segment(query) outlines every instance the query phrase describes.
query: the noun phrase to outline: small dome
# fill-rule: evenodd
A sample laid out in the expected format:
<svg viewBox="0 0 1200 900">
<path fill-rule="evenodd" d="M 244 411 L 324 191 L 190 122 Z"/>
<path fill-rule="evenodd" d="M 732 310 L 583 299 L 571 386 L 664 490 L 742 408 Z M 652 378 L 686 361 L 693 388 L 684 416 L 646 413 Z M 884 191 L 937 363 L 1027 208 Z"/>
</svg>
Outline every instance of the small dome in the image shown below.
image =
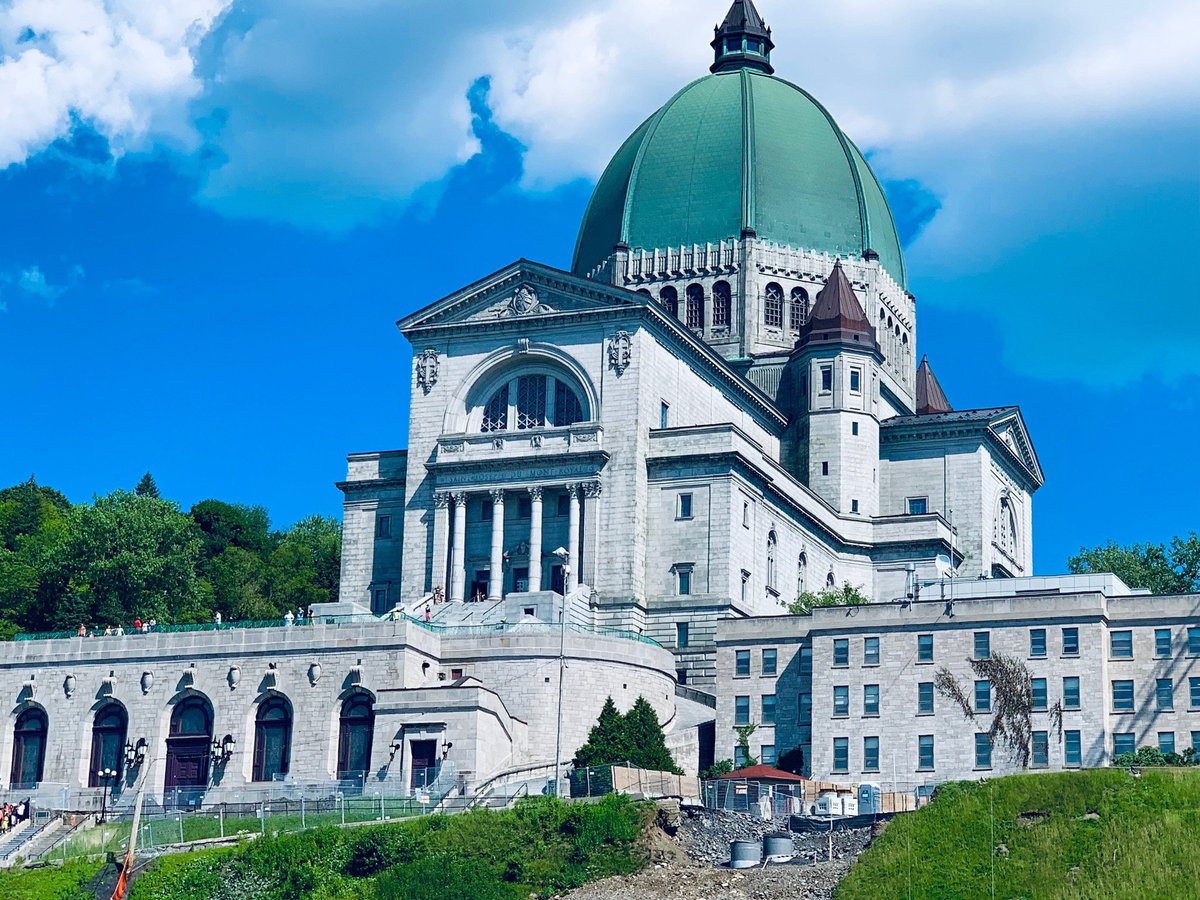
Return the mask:
<svg viewBox="0 0 1200 900">
<path fill-rule="evenodd" d="M 576 274 L 587 274 L 608 257 L 619 243 L 635 249 L 669 248 L 737 239 L 750 232 L 763 240 L 843 257 L 860 257 L 874 251 L 883 267 L 901 287 L 908 287 L 900 242 L 884 192 L 861 153 L 839 128 L 827 111 L 803 89 L 768 73 L 769 65 L 751 55 L 718 51 L 717 72 L 689 84 L 635 131 L 614 157 L 595 188 L 579 233 L 573 265 Z"/>
</svg>

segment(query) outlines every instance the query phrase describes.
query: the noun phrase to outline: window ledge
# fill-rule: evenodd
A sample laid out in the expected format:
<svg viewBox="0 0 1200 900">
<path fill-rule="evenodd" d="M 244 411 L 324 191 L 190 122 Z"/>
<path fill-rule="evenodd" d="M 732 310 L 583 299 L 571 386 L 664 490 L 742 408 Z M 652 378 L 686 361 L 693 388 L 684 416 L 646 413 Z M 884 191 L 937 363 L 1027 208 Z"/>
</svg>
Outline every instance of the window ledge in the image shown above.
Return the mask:
<svg viewBox="0 0 1200 900">
<path fill-rule="evenodd" d="M 864 662 L 863 665 L 864 668 L 878 668 L 881 664 L 878 662 L 870 663 Z"/>
<path fill-rule="evenodd" d="M 876 774 L 880 773 L 880 768 L 865 768 L 861 771 L 865 774 Z"/>
<path fill-rule="evenodd" d="M 932 772 L 936 771 L 935 767 L 926 767 L 918 766 L 916 770 L 918 772 Z"/>
<path fill-rule="evenodd" d="M 992 771 L 993 767 L 991 766 L 975 766 L 972 771 L 981 772 L 988 772 Z"/>
<path fill-rule="evenodd" d="M 1028 659 L 1033 660 L 1044 660 L 1048 658 L 1047 654 L 1030 654 Z"/>
<path fill-rule="evenodd" d="M 936 661 L 932 660 L 928 660 L 924 661 L 918 660 L 914 665 L 934 665 Z"/>
<path fill-rule="evenodd" d="M 880 713 L 876 712 L 877 713 L 863 713 L 861 718 L 875 719 L 880 718 Z"/>
<path fill-rule="evenodd" d="M 1063 706 L 1063 712 L 1072 712 L 1081 711 L 1081 705 L 1074 706 Z"/>
<path fill-rule="evenodd" d="M 832 714 L 831 718 L 836 719 L 849 719 L 850 715 L 847 713 L 836 713 Z"/>
<path fill-rule="evenodd" d="M 1065 653 L 1061 654 L 1061 658 L 1073 659 L 1077 659 L 1081 656 L 1078 652 L 1074 653 Z"/>
<path fill-rule="evenodd" d="M 935 716 L 935 712 L 922 712 L 918 711 L 916 714 L 917 717 L 931 717 Z"/>
</svg>

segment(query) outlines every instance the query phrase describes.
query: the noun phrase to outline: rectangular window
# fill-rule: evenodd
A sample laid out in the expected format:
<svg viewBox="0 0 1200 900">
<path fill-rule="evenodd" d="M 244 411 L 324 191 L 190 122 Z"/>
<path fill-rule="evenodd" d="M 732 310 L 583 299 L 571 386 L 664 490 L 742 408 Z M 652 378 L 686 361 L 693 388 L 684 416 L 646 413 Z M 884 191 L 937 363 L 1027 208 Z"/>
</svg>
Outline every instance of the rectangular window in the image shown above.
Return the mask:
<svg viewBox="0 0 1200 900">
<path fill-rule="evenodd" d="M 880 641 L 878 637 L 868 637 L 864 639 L 864 665 L 869 666 L 878 666 L 880 662 Z"/>
<path fill-rule="evenodd" d="M 766 694 L 761 697 L 762 724 L 767 725 L 775 724 L 776 718 L 776 705 L 777 699 L 775 694 Z"/>
<path fill-rule="evenodd" d="M 1079 629 L 1076 627 L 1064 627 L 1062 630 L 1062 656 L 1077 656 L 1079 652 Z"/>
<path fill-rule="evenodd" d="M 777 674 L 777 650 L 772 648 L 762 650 L 762 674 L 765 676 L 772 676 Z"/>
<path fill-rule="evenodd" d="M 377 539 L 391 539 L 391 515 L 378 515 L 376 519 L 376 533 L 375 535 Z"/>
<path fill-rule="evenodd" d="M 693 503 L 693 495 L 690 493 L 684 493 L 679 495 L 678 510 L 677 517 L 681 519 L 689 519 L 693 517 L 693 513 L 692 509 Z"/>
<path fill-rule="evenodd" d="M 990 736 L 986 733 L 975 733 L 975 768 L 980 769 L 990 769 L 992 766 L 992 741 Z"/>
<path fill-rule="evenodd" d="M 1048 707 L 1048 687 L 1046 678 L 1034 678 L 1032 681 L 1032 709 L 1035 711 L 1046 711 Z"/>
<path fill-rule="evenodd" d="M 798 694 L 798 724 L 802 726 L 809 726 L 812 722 L 812 698 L 811 694 Z"/>
<path fill-rule="evenodd" d="M 750 696 L 735 696 L 735 725 L 748 725 L 750 720 Z"/>
<path fill-rule="evenodd" d="M 1077 730 L 1068 730 L 1064 732 L 1064 765 L 1068 767 L 1078 767 L 1082 765 L 1081 742 L 1081 733 Z"/>
<path fill-rule="evenodd" d="M 863 772 L 879 772 L 879 736 L 865 736 L 863 740 Z"/>
<path fill-rule="evenodd" d="M 1200 753 L 1200 731 L 1191 731 L 1191 742 L 1190 746 Z"/>
<path fill-rule="evenodd" d="M 935 748 L 933 735 L 920 735 L 918 738 L 918 770 L 933 770 L 935 767 Z"/>
<path fill-rule="evenodd" d="M 833 715 L 836 717 L 845 717 L 849 715 L 849 686 L 843 685 L 833 686 Z"/>
<path fill-rule="evenodd" d="M 1133 733 L 1114 733 L 1113 738 L 1113 753 L 1114 757 L 1135 753 L 1136 749 L 1136 735 Z"/>
<path fill-rule="evenodd" d="M 1200 656 L 1200 626 L 1189 626 L 1187 631 L 1188 649 L 1188 654 L 1192 656 Z"/>
<path fill-rule="evenodd" d="M 852 436 L 859 436 L 859 423 L 856 421 L 852 421 Z"/>
<path fill-rule="evenodd" d="M 761 762 L 765 765 L 773 765 L 777 762 L 776 757 L 775 745 L 771 744 L 763 744 L 761 750 Z"/>
<path fill-rule="evenodd" d="M 464 670 L 461 668 L 453 668 L 451 671 L 451 679 L 455 681 L 463 679 Z"/>
<path fill-rule="evenodd" d="M 856 499 L 851 499 L 851 512 L 856 515 L 859 511 L 859 501 Z"/>
<path fill-rule="evenodd" d="M 736 662 L 735 675 L 740 676 L 749 676 L 751 671 L 750 666 L 750 650 L 736 650 Z"/>
<path fill-rule="evenodd" d="M 1200 709 L 1200 677 L 1189 677 L 1189 694 L 1190 698 L 1189 707 L 1193 710 Z"/>
<path fill-rule="evenodd" d="M 385 586 L 384 588 L 376 588 L 374 591 L 374 606 L 376 610 L 381 610 L 386 609 L 388 600 L 388 590 Z"/>
<path fill-rule="evenodd" d="M 823 461 L 821 465 L 822 467 L 822 476 L 829 476 L 829 464 L 827 461 Z"/>
<path fill-rule="evenodd" d="M 921 663 L 932 663 L 934 660 L 934 638 L 932 634 L 920 634 L 917 636 L 918 644 L 918 650 L 917 661 Z"/>
<path fill-rule="evenodd" d="M 569 517 L 570 501 L 570 496 L 567 494 L 559 494 L 557 500 L 557 515 L 560 517 Z"/>
<path fill-rule="evenodd" d="M 743 512 L 742 521 L 743 527 L 748 528 L 750 527 L 750 505 L 748 501 L 743 501 Z"/>
<path fill-rule="evenodd" d="M 1167 628 L 1155 629 L 1155 654 L 1156 658 L 1168 658 L 1171 656 L 1172 644 L 1172 634 L 1171 629 Z"/>
<path fill-rule="evenodd" d="M 677 648 L 685 648 L 688 646 L 689 634 L 689 623 L 685 622 L 676 623 L 676 640 Z"/>
<path fill-rule="evenodd" d="M 1158 732 L 1158 748 L 1164 754 L 1173 754 L 1176 752 L 1175 747 L 1175 733 L 1172 731 L 1168 732 Z"/>
<path fill-rule="evenodd" d="M 849 771 L 848 749 L 849 739 L 846 737 L 837 737 L 833 739 L 833 772 L 841 773 L 845 773 Z"/>
<path fill-rule="evenodd" d="M 1132 631 L 1128 630 L 1110 631 L 1110 654 L 1112 658 L 1133 658 L 1133 650 Z"/>
<path fill-rule="evenodd" d="M 976 680 L 974 684 L 974 691 L 975 711 L 985 713 L 991 711 L 991 686 L 989 681 L 985 680 Z"/>
<path fill-rule="evenodd" d="M 1047 655 L 1047 647 L 1046 630 L 1043 628 L 1034 628 L 1030 630 L 1030 655 L 1033 657 L 1043 657 Z"/>
<path fill-rule="evenodd" d="M 669 404 L 662 400 L 660 407 L 660 428 L 665 429 L 669 427 Z"/>
<path fill-rule="evenodd" d="M 923 682 L 918 684 L 918 714 L 923 715 L 930 715 L 934 713 L 934 682 Z"/>
<path fill-rule="evenodd" d="M 1161 678 L 1156 680 L 1156 706 L 1159 711 L 1169 711 L 1173 710 L 1173 679 L 1169 678 Z"/>
<path fill-rule="evenodd" d="M 833 664 L 836 667 L 847 667 L 849 664 L 849 639 L 834 639 Z"/>
<path fill-rule="evenodd" d="M 868 684 L 864 686 L 864 705 L 863 712 L 864 716 L 870 716 L 874 717 L 879 715 L 879 684 Z"/>
<path fill-rule="evenodd" d="M 1076 710 L 1080 709 L 1081 704 L 1080 681 L 1079 677 L 1063 677 L 1063 707 L 1067 710 Z"/>
<path fill-rule="evenodd" d="M 1113 680 L 1111 684 L 1112 692 L 1112 712 L 1132 712 L 1134 708 L 1134 682 L 1130 680 Z"/>
<path fill-rule="evenodd" d="M 975 632 L 973 641 L 974 659 L 986 659 L 990 658 L 990 632 Z"/>
<path fill-rule="evenodd" d="M 832 380 L 833 376 L 832 371 L 832 367 L 828 366 L 823 366 L 820 371 L 821 377 L 821 392 L 832 392 Z"/>
<path fill-rule="evenodd" d="M 853 393 L 861 393 L 861 383 L 862 375 L 861 370 L 854 368 L 850 368 L 850 391 Z"/>
<path fill-rule="evenodd" d="M 676 668 L 676 679 L 678 684 L 686 686 L 688 683 L 688 670 L 685 668 Z"/>
<path fill-rule="evenodd" d="M 1045 767 L 1049 765 L 1049 743 L 1047 731 L 1034 731 L 1032 735 L 1032 765 L 1035 767 Z"/>
<path fill-rule="evenodd" d="M 748 750 L 739 745 L 734 747 L 734 761 L 735 769 L 740 769 L 746 766 L 748 762 Z"/>
<path fill-rule="evenodd" d="M 928 510 L 928 502 L 927 498 L 922 497 L 920 498 L 911 498 L 907 499 L 908 515 L 926 515 Z"/>
<path fill-rule="evenodd" d="M 688 568 L 681 568 L 677 571 L 678 583 L 678 594 L 681 596 L 686 596 L 691 594 L 692 569 Z"/>
</svg>

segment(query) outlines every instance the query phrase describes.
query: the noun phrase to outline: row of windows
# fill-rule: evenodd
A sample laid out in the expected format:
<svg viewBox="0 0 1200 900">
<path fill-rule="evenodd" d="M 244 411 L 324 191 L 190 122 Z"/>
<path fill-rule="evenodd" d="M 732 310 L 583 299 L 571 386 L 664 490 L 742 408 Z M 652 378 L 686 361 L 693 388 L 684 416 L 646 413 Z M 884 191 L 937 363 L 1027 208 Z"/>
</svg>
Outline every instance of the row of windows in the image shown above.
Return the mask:
<svg viewBox="0 0 1200 900">
<path fill-rule="evenodd" d="M 1137 747 L 1136 734 L 1131 732 L 1113 734 L 1113 757 L 1136 752 Z M 1165 754 L 1177 752 L 1176 732 L 1172 731 L 1161 731 L 1156 733 L 1158 749 Z M 1200 749 L 1200 730 L 1190 731 L 1190 744 L 1192 748 Z"/>
<path fill-rule="evenodd" d="M 1061 652 L 1063 656 L 1079 656 L 1079 629 L 1075 627 L 1062 627 L 1061 632 Z M 917 634 L 917 663 L 934 663 L 934 635 L 930 633 Z M 846 667 L 850 666 L 850 638 L 838 638 L 833 641 L 833 667 Z M 990 659 L 990 631 L 973 632 L 972 650 L 974 659 Z M 1043 657 L 1047 655 L 1047 629 L 1043 628 L 1030 629 L 1030 656 Z M 863 639 L 863 665 L 872 666 L 879 664 L 879 637 L 868 637 Z M 1192 628 L 1188 632 L 1196 631 L 1197 647 L 1200 647 L 1200 628 Z"/>
<path fill-rule="evenodd" d="M 761 696 L 761 717 L 758 724 L 769 725 L 775 724 L 776 720 L 777 698 L 775 694 L 769 694 Z M 748 695 L 735 696 L 735 725 L 748 725 L 751 721 L 751 699 Z"/>
<path fill-rule="evenodd" d="M 1131 678 L 1111 681 L 1112 708 L 1113 712 L 1135 712 L 1135 685 Z M 1155 679 L 1155 708 L 1159 711 L 1174 711 L 1175 686 L 1173 677 Z M 1189 677 L 1188 682 L 1189 710 L 1194 711 L 1200 710 L 1200 677 Z"/>
<path fill-rule="evenodd" d="M 783 286 L 772 281 L 765 288 L 763 298 L 763 321 L 766 326 L 783 329 L 786 316 L 790 331 L 798 333 L 809 315 L 810 303 L 808 292 L 802 287 L 795 287 L 786 301 Z M 681 314 L 681 303 L 678 289 L 668 284 L 659 291 L 659 302 L 673 318 L 681 319 L 689 329 L 704 330 L 706 297 L 704 286 L 694 282 L 685 288 Z M 712 327 L 725 328 L 733 324 L 732 291 L 728 282 L 718 281 L 712 287 Z M 652 297 L 649 290 L 643 288 L 640 293 Z"/>
<path fill-rule="evenodd" d="M 198 788 L 207 786 L 210 743 L 214 738 L 212 706 L 205 697 L 190 696 L 177 703 L 171 713 L 167 742 L 167 788 Z M 279 695 L 267 695 L 258 705 L 255 720 L 252 779 L 257 782 L 273 781 L 289 773 L 293 718 L 291 702 Z M 373 702 L 367 694 L 355 693 L 343 702 L 339 724 L 338 777 L 361 776 L 370 769 L 374 721 Z M 10 773 L 10 790 L 29 790 L 43 780 L 49 718 L 41 707 L 31 706 L 19 713 L 14 726 L 14 739 Z M 128 713 L 120 703 L 111 702 L 98 709 L 93 719 L 88 786 L 98 787 L 101 770 L 115 771 L 114 787 L 121 782 L 127 751 Z"/>
<path fill-rule="evenodd" d="M 760 661 L 761 659 L 760 675 L 767 676 L 777 675 L 778 654 L 776 648 L 763 648 L 761 652 Z M 751 675 L 751 650 L 736 650 L 735 655 L 735 676 L 742 677 L 747 677 Z"/>
<path fill-rule="evenodd" d="M 494 503 L 491 499 L 483 496 L 479 501 L 474 517 L 477 521 L 488 522 L 493 520 Z M 532 499 L 526 496 L 518 498 L 516 505 L 516 519 L 530 519 L 532 515 Z M 569 516 L 570 504 L 570 493 L 562 493 L 557 495 L 554 511 L 556 516 L 565 518 Z"/>
<path fill-rule="evenodd" d="M 764 744 L 760 746 L 759 758 L 759 762 L 765 765 L 774 765 L 777 761 L 776 748 L 774 744 Z M 734 747 L 734 766 L 739 769 L 745 767 L 748 762 L 748 754 L 747 749 L 739 745 Z"/>
<path fill-rule="evenodd" d="M 584 406 L 572 387 L 560 379 L 545 374 L 530 374 L 514 378 L 495 391 L 484 408 L 479 430 L 483 433 L 550 427 L 565 427 L 585 420 Z"/>
<path fill-rule="evenodd" d="M 1114 659 L 1134 659 L 1133 630 L 1110 630 L 1110 657 Z M 1161 659 L 1172 658 L 1175 648 L 1175 637 L 1172 628 L 1155 628 L 1154 633 L 1154 657 Z M 1188 626 L 1186 630 L 1186 653 L 1191 656 L 1200 656 L 1200 626 Z"/>
</svg>

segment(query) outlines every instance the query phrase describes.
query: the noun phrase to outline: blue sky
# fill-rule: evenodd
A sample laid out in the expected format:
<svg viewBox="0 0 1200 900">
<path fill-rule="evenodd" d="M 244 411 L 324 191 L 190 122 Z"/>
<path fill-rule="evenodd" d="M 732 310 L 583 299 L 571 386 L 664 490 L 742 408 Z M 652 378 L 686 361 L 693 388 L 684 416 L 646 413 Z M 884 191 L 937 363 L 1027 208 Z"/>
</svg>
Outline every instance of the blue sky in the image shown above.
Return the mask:
<svg viewBox="0 0 1200 900">
<path fill-rule="evenodd" d="M 134 483 L 146 469 L 183 505 L 208 497 L 266 505 L 279 526 L 314 512 L 338 515 L 346 452 L 404 446 L 410 349 L 393 326 L 398 318 L 521 256 L 567 267 L 579 219 L 599 169 L 634 125 L 708 64 L 710 31 L 681 0 L 565 2 L 552 12 L 524 0 L 503 8 L 465 1 L 452 47 L 412 40 L 430 3 L 361 2 L 335 16 L 322 2 L 175 0 L 154 14 L 109 0 L 63 0 L 54 13 L 22 1 L 0 11 L 0 374 L 14 400 L 0 430 L 0 484 L 36 476 L 78 500 Z M 919 342 L 956 407 L 1020 404 L 1048 476 L 1035 501 L 1035 567 L 1055 573 L 1082 543 L 1163 539 L 1195 528 L 1200 339 L 1192 322 L 1199 295 L 1190 261 L 1200 235 L 1200 71 L 1183 38 L 1200 24 L 1189 4 L 1164 1 L 1139 10 L 1065 2 L 1050 13 L 1024 1 L 961 11 L 958 4 L 921 0 L 902 10 L 866 0 L 819 12 L 768 0 L 758 4 L 775 31 L 779 72 L 822 98 L 882 175 L 907 238 L 911 286 L 919 301 Z M 632 15 L 646 20 L 636 36 L 622 29 Z"/>
</svg>

